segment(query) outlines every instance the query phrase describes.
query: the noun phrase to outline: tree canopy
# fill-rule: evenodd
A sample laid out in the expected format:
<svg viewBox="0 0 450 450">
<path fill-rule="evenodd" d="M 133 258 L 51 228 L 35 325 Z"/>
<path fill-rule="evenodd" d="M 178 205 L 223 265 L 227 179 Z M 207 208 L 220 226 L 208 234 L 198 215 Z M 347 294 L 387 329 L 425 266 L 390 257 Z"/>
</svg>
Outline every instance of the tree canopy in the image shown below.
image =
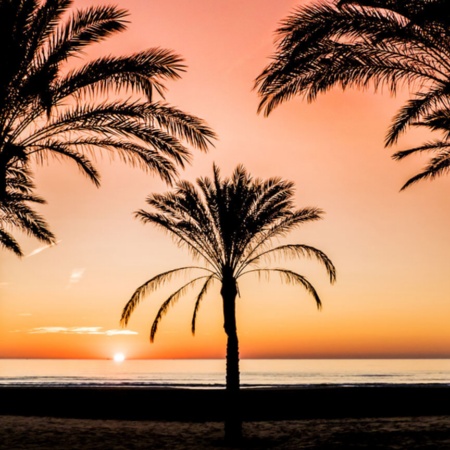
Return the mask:
<svg viewBox="0 0 450 450">
<path fill-rule="evenodd" d="M 2 68 L 0 72 L 0 207 L 4 206 L 8 179 L 11 175 L 11 169 L 29 171 L 31 162 L 39 163 L 50 158 L 72 161 L 88 179 L 98 186 L 100 177 L 89 156 L 114 152 L 124 161 L 157 175 L 170 184 L 177 178 L 179 169 L 192 160 L 191 146 L 206 152 L 216 136 L 203 120 L 167 104 L 164 100 L 165 81 L 178 79 L 185 68 L 182 58 L 171 50 L 152 48 L 128 56 L 105 56 L 79 64 L 88 48 L 126 29 L 126 11 L 113 6 L 92 6 L 82 10 L 71 10 L 72 0 L 0 0 L 0 57 Z"/>
<path fill-rule="evenodd" d="M 397 160 L 416 152 L 430 151 L 436 154 L 425 169 L 406 183 L 404 188 L 423 178 L 436 176 L 446 172 L 449 166 L 448 119 L 444 124 L 443 117 L 448 117 L 450 101 L 450 11 L 446 0 L 341 0 L 329 2 L 317 2 L 296 8 L 282 23 L 277 32 L 277 47 L 271 62 L 257 78 L 256 84 L 261 100 L 258 110 L 268 115 L 279 105 L 295 96 L 300 96 L 312 101 L 335 86 L 345 89 L 349 87 L 378 89 L 385 87 L 395 94 L 398 88 L 405 84 L 413 90 L 411 97 L 394 117 L 384 142 L 389 146 L 395 144 L 400 136 L 409 126 L 425 126 L 432 130 L 444 130 L 444 138 L 394 155 Z"/>
</svg>

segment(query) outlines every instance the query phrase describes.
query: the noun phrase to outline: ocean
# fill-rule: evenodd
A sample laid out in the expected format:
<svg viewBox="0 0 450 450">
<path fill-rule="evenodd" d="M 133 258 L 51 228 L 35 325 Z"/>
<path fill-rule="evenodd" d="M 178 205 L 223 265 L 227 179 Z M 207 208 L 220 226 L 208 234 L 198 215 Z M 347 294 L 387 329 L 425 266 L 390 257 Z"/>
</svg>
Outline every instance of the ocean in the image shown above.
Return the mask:
<svg viewBox="0 0 450 450">
<path fill-rule="evenodd" d="M 27 359 L 0 359 L 0 386 L 107 386 L 150 387 L 208 388 L 223 388 L 225 384 L 225 360 L 127 360 L 120 362 L 109 360 L 73 360 L 55 359 L 51 360 Z M 267 360 L 245 359 L 240 361 L 241 379 L 241 386 L 249 388 L 270 387 L 295 387 L 317 385 L 351 386 L 358 385 L 430 384 L 441 385 L 450 385 L 450 359 L 273 359 Z"/>
</svg>

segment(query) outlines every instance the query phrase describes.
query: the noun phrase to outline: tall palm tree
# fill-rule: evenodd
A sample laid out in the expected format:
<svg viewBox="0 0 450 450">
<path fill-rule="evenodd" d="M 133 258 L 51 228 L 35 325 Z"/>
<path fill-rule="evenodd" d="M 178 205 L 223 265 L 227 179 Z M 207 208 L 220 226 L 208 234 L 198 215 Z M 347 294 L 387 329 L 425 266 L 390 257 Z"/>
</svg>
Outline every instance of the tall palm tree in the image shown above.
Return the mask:
<svg viewBox="0 0 450 450">
<path fill-rule="evenodd" d="M 267 180 L 253 179 L 241 165 L 236 168 L 231 178 L 221 179 L 218 167 L 214 165 L 214 179 L 204 178 L 197 179 L 197 186 L 187 181 L 179 181 L 174 192 L 150 195 L 146 201 L 154 210 L 150 212 L 140 210 L 135 215 L 144 222 L 157 225 L 166 231 L 182 245 L 186 246 L 192 255 L 203 262 L 202 266 L 183 267 L 159 274 L 144 283 L 135 291 L 123 310 L 121 320 L 122 325 L 126 326 L 132 313 L 142 299 L 165 283 L 171 282 L 174 276 L 191 271 L 201 272 L 175 291 L 161 306 L 151 326 L 150 341 L 154 340 L 161 319 L 172 305 L 192 287 L 198 284 L 200 288 L 196 297 L 191 326 L 192 333 L 195 333 L 196 320 L 200 305 L 215 281 L 219 283 L 223 306 L 224 328 L 227 338 L 226 361 L 226 389 L 229 400 L 225 424 L 225 436 L 229 441 L 241 437 L 241 422 L 238 416 L 240 408 L 235 404 L 239 390 L 239 351 L 235 312 L 236 298 L 239 292 L 238 279 L 249 274 L 264 275 L 275 273 L 288 283 L 302 286 L 311 294 L 320 309 L 321 301 L 313 285 L 302 275 L 292 270 L 264 265 L 282 256 L 290 258 L 313 257 L 325 266 L 331 282 L 335 281 L 335 268 L 327 256 L 315 247 L 299 244 L 272 246 L 273 240 L 284 235 L 303 223 L 320 219 L 322 211 L 316 208 L 294 209 L 293 200 L 294 184 L 274 177 Z"/>
<path fill-rule="evenodd" d="M 372 85 L 376 89 L 387 87 L 394 95 L 399 85 L 406 84 L 417 90 L 394 117 L 386 138 L 386 146 L 393 145 L 407 128 L 417 122 L 427 123 L 424 119 L 438 112 L 449 109 L 450 91 L 450 12 L 447 0 L 341 0 L 328 3 L 315 3 L 299 7 L 285 19 L 278 31 L 278 45 L 273 60 L 256 79 L 256 86 L 261 97 L 259 110 L 268 115 L 281 103 L 299 95 L 310 101 L 335 86 L 367 88 Z M 411 179 L 404 187 L 411 185 Z"/>
<path fill-rule="evenodd" d="M 112 6 L 93 6 L 83 10 L 71 11 L 72 0 L 0 0 L 0 62 L 0 208 L 6 194 L 7 174 L 10 168 L 27 165 L 33 160 L 38 163 L 49 158 L 72 160 L 94 184 L 99 185 L 101 177 L 87 156 L 97 153 L 113 152 L 126 162 L 157 174 L 171 184 L 177 175 L 177 168 L 182 167 L 191 159 L 190 145 L 205 152 L 215 136 L 211 129 L 201 119 L 154 99 L 155 91 L 163 98 L 165 80 L 178 79 L 185 68 L 181 57 L 168 50 L 153 48 L 130 55 L 117 57 L 109 56 L 98 58 L 76 66 L 87 48 L 125 29 L 127 12 Z M 121 100 L 124 94 L 129 100 Z"/>
<path fill-rule="evenodd" d="M 33 194 L 34 183 L 33 185 L 30 171 L 26 168 L 22 167 L 9 168 L 6 178 L 6 192 L 0 210 L 0 245 L 6 249 L 11 251 L 20 257 L 24 256 L 22 250 L 18 242 L 11 234 L 12 229 L 19 230 L 49 245 L 55 244 L 55 237 L 49 229 L 48 225 L 41 216 L 31 209 L 28 203 L 34 203 L 41 204 L 46 202 L 42 198 Z"/>
</svg>

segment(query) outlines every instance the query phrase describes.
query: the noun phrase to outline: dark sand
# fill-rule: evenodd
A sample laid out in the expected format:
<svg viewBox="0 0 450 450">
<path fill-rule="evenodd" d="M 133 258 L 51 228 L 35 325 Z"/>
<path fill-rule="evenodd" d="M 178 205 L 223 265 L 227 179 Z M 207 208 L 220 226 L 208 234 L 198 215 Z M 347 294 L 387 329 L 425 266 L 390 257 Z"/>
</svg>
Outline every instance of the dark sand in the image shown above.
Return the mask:
<svg viewBox="0 0 450 450">
<path fill-rule="evenodd" d="M 149 389 L 143 388 L 26 388 L 0 387 L 0 449 L 86 449 L 223 449 L 223 414 L 224 390 Z M 357 387 L 340 388 L 326 387 L 286 389 L 243 389 L 240 410 L 244 421 L 244 442 L 237 448 L 260 449 L 450 449 L 450 388 L 439 386 L 398 386 L 394 387 Z"/>
</svg>

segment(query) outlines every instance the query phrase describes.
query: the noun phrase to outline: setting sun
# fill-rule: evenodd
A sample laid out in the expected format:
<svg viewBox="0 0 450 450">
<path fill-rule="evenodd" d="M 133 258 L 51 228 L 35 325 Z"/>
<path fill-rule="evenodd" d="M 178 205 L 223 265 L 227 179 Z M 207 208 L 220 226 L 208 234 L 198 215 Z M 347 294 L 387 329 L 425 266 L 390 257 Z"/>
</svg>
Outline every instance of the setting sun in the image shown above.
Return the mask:
<svg viewBox="0 0 450 450">
<path fill-rule="evenodd" d="M 116 362 L 123 362 L 125 359 L 125 355 L 122 353 L 116 353 L 115 355 L 114 353 L 113 360 Z"/>
</svg>

